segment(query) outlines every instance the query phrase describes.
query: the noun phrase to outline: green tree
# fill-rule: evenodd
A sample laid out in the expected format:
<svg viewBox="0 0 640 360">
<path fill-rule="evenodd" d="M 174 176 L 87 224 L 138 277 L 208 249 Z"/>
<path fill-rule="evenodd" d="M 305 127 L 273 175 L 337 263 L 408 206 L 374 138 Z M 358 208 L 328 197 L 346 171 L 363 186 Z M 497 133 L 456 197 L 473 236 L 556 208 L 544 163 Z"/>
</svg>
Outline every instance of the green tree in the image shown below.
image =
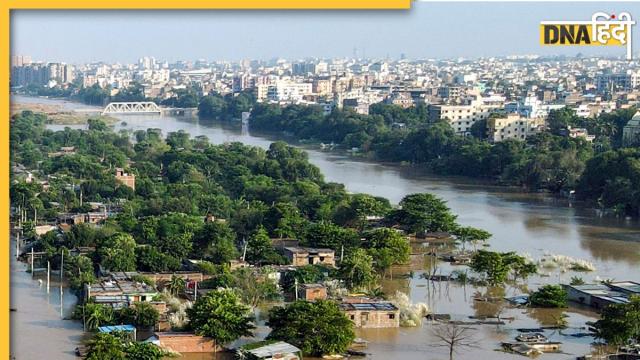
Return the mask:
<svg viewBox="0 0 640 360">
<path fill-rule="evenodd" d="M 451 231 L 456 228 L 456 216 L 451 213 L 450 209 L 446 206 L 446 202 L 438 198 L 431 194 L 424 193 L 420 194 L 413 194 L 405 196 L 400 203 L 400 209 L 393 211 L 390 215 L 390 220 L 406 227 L 413 232 L 435 232 L 442 231 L 446 232 Z"/>
<path fill-rule="evenodd" d="M 92 283 L 96 281 L 93 261 L 89 258 L 83 255 L 65 257 L 64 270 L 64 274 L 72 289 L 77 290 L 83 289 L 84 285 Z"/>
<path fill-rule="evenodd" d="M 101 304 L 87 303 L 84 305 L 77 305 L 74 311 L 74 318 L 83 321 L 88 330 L 96 330 L 98 327 L 111 324 L 114 318 L 113 308 Z"/>
<path fill-rule="evenodd" d="M 135 254 L 136 244 L 132 236 L 124 233 L 118 233 L 106 239 L 100 246 L 98 250 L 101 265 L 106 269 L 113 271 L 136 271 L 136 258 Z"/>
<path fill-rule="evenodd" d="M 282 256 L 278 254 L 272 244 L 267 232 L 261 225 L 249 239 L 247 246 L 245 260 L 253 264 L 274 264 L 278 265 L 286 263 L 286 259 Z"/>
<path fill-rule="evenodd" d="M 375 278 L 373 268 L 373 258 L 369 255 L 365 249 L 356 249 L 340 263 L 339 273 L 341 278 L 345 281 L 346 286 L 351 289 L 367 289 L 373 282 Z"/>
<path fill-rule="evenodd" d="M 88 342 L 88 349 L 86 359 L 89 360 L 102 360 L 106 359 L 113 360 L 123 360 L 127 359 L 122 341 L 120 338 L 108 333 L 98 333 Z"/>
<path fill-rule="evenodd" d="M 159 312 L 150 304 L 146 302 L 136 302 L 133 307 L 135 311 L 135 315 L 134 324 L 139 327 L 146 328 L 150 328 L 155 326 L 159 319 Z"/>
<path fill-rule="evenodd" d="M 606 307 L 602 310 L 601 319 L 596 322 L 594 326 L 595 337 L 605 340 L 609 344 L 618 346 L 626 344 L 633 341 L 640 342 L 640 297 L 634 296 L 630 298 L 630 302 L 625 304 L 613 304 Z"/>
<path fill-rule="evenodd" d="M 536 291 L 530 295 L 530 302 L 531 306 L 549 308 L 562 308 L 567 307 L 568 295 L 566 291 L 562 286 L 558 285 L 544 285 Z"/>
<path fill-rule="evenodd" d="M 315 223 L 309 223 L 304 230 L 303 243 L 307 246 L 321 248 L 328 248 L 340 252 L 343 246 L 347 250 L 357 246 L 359 242 L 359 235 L 355 230 L 338 226 L 328 221 L 322 221 Z"/>
<path fill-rule="evenodd" d="M 172 295 L 178 295 L 184 292 L 186 288 L 186 283 L 185 279 L 181 277 L 176 275 L 172 275 L 167 287 Z"/>
<path fill-rule="evenodd" d="M 471 227 L 457 227 L 452 233 L 462 242 L 463 246 L 468 242 L 475 244 L 480 241 L 484 242 L 490 238 L 492 234 L 484 230 Z"/>
<path fill-rule="evenodd" d="M 298 267 L 293 270 L 285 272 L 282 276 L 282 285 L 285 291 L 293 291 L 296 281 L 299 284 L 304 284 L 317 283 L 323 281 L 328 277 L 330 270 L 322 265 L 307 265 Z"/>
<path fill-rule="evenodd" d="M 321 356 L 327 354 L 341 354 L 349 347 L 355 338 L 353 324 L 339 308 L 335 302 L 321 300 L 314 302 L 297 301 L 285 307 L 275 307 L 270 310 L 267 324 L 272 330 L 267 338 L 285 341 L 294 345 L 301 349 L 304 354 L 310 356 Z"/>
<path fill-rule="evenodd" d="M 392 265 L 401 264 L 408 262 L 410 257 L 411 249 L 408 239 L 397 231 L 389 228 L 379 228 L 363 234 L 366 240 L 366 246 L 375 260 L 377 268 L 384 271 Z"/>
<path fill-rule="evenodd" d="M 502 254 L 495 252 L 480 250 L 473 255 L 470 266 L 473 271 L 483 274 L 490 285 L 496 285 L 504 283 L 507 279 L 507 276 L 510 270 L 508 264 L 505 263 Z"/>
<path fill-rule="evenodd" d="M 155 344 L 142 342 L 132 342 L 124 345 L 124 350 L 127 359 L 134 360 L 161 360 L 171 355 L 163 350 Z"/>
<path fill-rule="evenodd" d="M 208 222 L 194 234 L 194 251 L 197 249 L 195 256 L 209 260 L 214 263 L 219 264 L 226 263 L 238 257 L 238 252 L 235 246 L 235 235 L 231 228 L 226 223 L 214 222 Z"/>
<path fill-rule="evenodd" d="M 240 299 L 236 293 L 231 290 L 226 289 L 224 290 L 214 290 L 198 298 L 193 307 L 187 310 L 187 314 L 189 318 L 191 326 L 197 334 L 213 338 L 219 344 L 226 344 L 242 336 L 252 336 L 254 327 L 253 322 L 253 317 L 249 307 L 241 303 Z"/>
</svg>

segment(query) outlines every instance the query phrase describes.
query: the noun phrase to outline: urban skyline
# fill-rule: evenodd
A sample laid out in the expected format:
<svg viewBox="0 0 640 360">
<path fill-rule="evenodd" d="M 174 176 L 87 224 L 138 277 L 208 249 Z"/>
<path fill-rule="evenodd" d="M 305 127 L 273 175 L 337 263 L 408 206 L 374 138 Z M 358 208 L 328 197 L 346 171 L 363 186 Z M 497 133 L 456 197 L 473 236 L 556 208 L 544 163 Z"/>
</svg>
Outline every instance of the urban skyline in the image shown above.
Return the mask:
<svg viewBox="0 0 640 360">
<path fill-rule="evenodd" d="M 497 3 L 430 3 L 413 3 L 410 11 L 319 12 L 297 11 L 274 12 L 254 11 L 247 12 L 229 11 L 106 11 L 102 12 L 80 11 L 55 12 L 49 11 L 15 11 L 12 15 L 12 53 L 49 61 L 80 63 L 97 61 L 131 63 L 144 56 L 151 56 L 171 62 L 184 59 L 214 59 L 236 61 L 247 58 L 265 60 L 280 57 L 289 59 L 355 57 L 398 59 L 403 54 L 408 58 L 471 58 L 534 54 L 545 56 L 556 55 L 574 56 L 578 54 L 620 57 L 625 55 L 620 47 L 543 47 L 539 45 L 538 23 L 544 20 L 586 20 L 596 11 L 637 13 L 631 3 L 583 4 L 577 10 L 573 3 L 558 3 L 548 4 L 518 3 L 505 7 Z M 632 38 L 640 38 L 636 25 Z"/>
</svg>

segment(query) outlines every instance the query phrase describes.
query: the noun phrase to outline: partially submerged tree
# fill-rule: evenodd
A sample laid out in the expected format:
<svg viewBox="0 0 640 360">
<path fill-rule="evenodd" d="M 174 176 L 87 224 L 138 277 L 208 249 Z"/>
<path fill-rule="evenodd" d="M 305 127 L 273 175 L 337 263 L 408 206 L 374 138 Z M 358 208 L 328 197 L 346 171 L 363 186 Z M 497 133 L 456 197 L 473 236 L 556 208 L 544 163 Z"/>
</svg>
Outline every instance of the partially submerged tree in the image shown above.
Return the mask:
<svg viewBox="0 0 640 360">
<path fill-rule="evenodd" d="M 346 286 L 351 289 L 367 289 L 373 282 L 375 278 L 373 267 L 373 259 L 371 255 L 369 255 L 365 249 L 356 249 L 347 257 L 341 262 L 339 271 L 341 279 L 345 281 Z"/>
<path fill-rule="evenodd" d="M 535 307 L 556 308 L 562 308 L 567 307 L 568 297 L 567 291 L 563 287 L 559 285 L 545 285 L 530 295 L 530 304 Z"/>
<path fill-rule="evenodd" d="M 234 291 L 227 289 L 221 289 L 212 291 L 198 298 L 193 307 L 187 310 L 190 323 L 196 334 L 213 338 L 220 345 L 225 344 L 244 336 L 252 336 L 254 327 L 253 320 L 253 315 L 249 307 L 241 303 L 239 296 Z"/>
<path fill-rule="evenodd" d="M 596 337 L 604 340 L 609 344 L 618 346 L 623 345 L 631 341 L 640 342 L 640 297 L 635 296 L 630 298 L 630 302 L 626 304 L 613 304 L 604 308 L 602 312 L 601 319 L 596 322 L 593 329 Z"/>
<path fill-rule="evenodd" d="M 435 326 L 432 332 L 433 336 L 439 341 L 433 346 L 445 347 L 448 349 L 449 359 L 453 360 L 454 356 L 454 353 L 472 348 L 477 346 L 478 341 L 475 337 L 474 328 L 452 324 L 448 324 L 446 325 L 441 325 Z"/>
<path fill-rule="evenodd" d="M 299 347 L 305 355 L 316 356 L 339 354 L 343 353 L 351 344 L 355 337 L 352 323 L 334 302 L 323 300 L 314 302 L 298 301 L 284 307 L 274 307 L 269 313 L 269 318 L 267 325 L 273 330 L 267 338 L 285 341 Z"/>
</svg>

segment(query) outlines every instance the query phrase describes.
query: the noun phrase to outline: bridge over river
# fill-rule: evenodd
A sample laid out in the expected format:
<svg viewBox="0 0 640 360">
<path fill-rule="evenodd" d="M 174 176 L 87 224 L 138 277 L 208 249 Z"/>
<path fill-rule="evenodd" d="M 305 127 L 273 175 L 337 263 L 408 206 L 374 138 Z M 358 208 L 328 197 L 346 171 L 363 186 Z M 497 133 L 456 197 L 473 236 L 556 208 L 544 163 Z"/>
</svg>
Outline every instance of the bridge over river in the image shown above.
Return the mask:
<svg viewBox="0 0 640 360">
<path fill-rule="evenodd" d="M 162 107 L 151 101 L 145 101 L 143 102 L 111 102 L 99 113 L 102 115 L 134 115 L 138 114 L 143 115 L 167 115 L 176 116 L 195 115 L 197 112 L 197 108 L 180 108 Z M 80 112 L 95 113 L 98 111 L 91 109 L 76 109 L 75 111 Z"/>
</svg>

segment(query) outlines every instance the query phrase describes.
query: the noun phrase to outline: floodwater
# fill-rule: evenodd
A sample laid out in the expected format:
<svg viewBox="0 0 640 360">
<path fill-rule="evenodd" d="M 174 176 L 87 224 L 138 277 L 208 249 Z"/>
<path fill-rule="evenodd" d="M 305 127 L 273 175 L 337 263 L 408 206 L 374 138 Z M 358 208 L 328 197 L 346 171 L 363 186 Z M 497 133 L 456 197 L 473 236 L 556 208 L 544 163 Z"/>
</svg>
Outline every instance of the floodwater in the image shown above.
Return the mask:
<svg viewBox="0 0 640 360">
<path fill-rule="evenodd" d="M 396 204 L 404 195 L 420 192 L 432 193 L 446 200 L 461 224 L 485 229 L 494 235 L 489 242 L 491 248 L 500 251 L 516 251 L 537 259 L 550 254 L 566 255 L 592 262 L 598 270 L 590 273 L 565 272 L 553 270 L 544 275 L 531 278 L 524 286 L 498 290 L 427 281 L 420 276 L 432 266 L 417 248 L 411 265 L 394 270 L 394 278 L 382 281 L 384 291 L 391 296 L 397 291 L 405 292 L 413 302 L 425 302 L 435 313 L 449 313 L 454 318 L 462 320 L 472 316 L 492 316 L 498 314 L 507 321 L 505 325 L 477 325 L 475 333 L 477 346 L 461 352 L 455 356 L 460 359 L 513 358 L 517 356 L 495 351 L 501 341 L 513 340 L 516 328 L 554 325 L 562 315 L 562 311 L 511 308 L 505 305 L 474 301 L 473 297 L 515 295 L 544 283 L 568 282 L 572 276 L 579 276 L 588 282 L 597 278 L 640 281 L 640 224 L 637 220 L 606 216 L 594 209 L 544 194 L 523 194 L 514 189 L 492 186 L 478 181 L 429 175 L 415 168 L 369 162 L 336 152 L 326 152 L 310 146 L 288 141 L 307 150 L 311 162 L 320 168 L 326 180 L 345 184 L 349 191 L 366 193 L 386 197 Z M 196 118 L 137 115 L 117 117 L 123 122 L 115 124 L 115 130 L 142 130 L 152 127 L 161 129 L 165 135 L 169 132 L 183 130 L 194 136 L 206 135 L 212 143 L 239 142 L 265 148 L 278 137 L 255 133 L 240 125 L 200 120 Z M 370 341 L 367 351 L 372 359 L 435 359 L 448 357 L 447 349 L 437 346 L 432 331 L 437 326 L 425 322 L 421 327 L 410 328 L 358 331 L 358 336 Z M 564 359 L 591 352 L 590 342 L 594 339 L 565 336 L 549 330 L 546 335 L 563 343 L 561 354 L 544 354 L 543 358 Z M 563 312 L 570 327 L 584 327 L 586 321 L 596 320 L 597 315 L 587 310 L 572 308 Z M 35 102 L 55 105 L 59 100 L 37 99 L 14 96 L 14 101 Z M 439 263 L 437 273 L 448 274 L 452 268 L 449 264 Z M 61 130 L 65 126 L 49 125 L 50 129 Z M 73 103 L 64 102 L 65 108 L 73 108 Z"/>
<path fill-rule="evenodd" d="M 77 299 L 68 289 L 60 287 L 59 277 L 57 273 L 50 276 L 51 282 L 48 294 L 46 287 L 46 271 L 36 269 L 34 278 L 28 271 L 28 266 L 15 258 L 15 242 L 12 242 L 11 261 L 11 276 L 10 285 L 11 309 L 16 309 L 10 313 L 11 329 L 11 353 L 12 359 L 22 360 L 51 359 L 76 359 L 74 349 L 81 342 L 85 335 L 82 330 L 82 324 L 74 321 L 62 320 L 70 316 Z"/>
</svg>

